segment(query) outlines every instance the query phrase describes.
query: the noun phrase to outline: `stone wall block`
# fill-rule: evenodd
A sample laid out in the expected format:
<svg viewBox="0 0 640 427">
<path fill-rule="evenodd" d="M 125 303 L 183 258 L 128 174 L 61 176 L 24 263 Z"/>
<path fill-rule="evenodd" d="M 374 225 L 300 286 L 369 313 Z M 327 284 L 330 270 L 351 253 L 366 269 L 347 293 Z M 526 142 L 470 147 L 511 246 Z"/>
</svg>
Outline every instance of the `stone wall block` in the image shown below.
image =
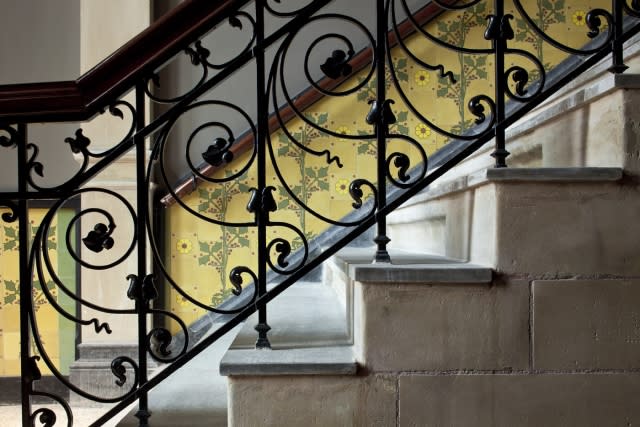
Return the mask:
<svg viewBox="0 0 640 427">
<path fill-rule="evenodd" d="M 384 376 L 352 377 L 318 376 L 309 375 L 305 376 L 229 376 L 229 425 L 238 426 L 275 426 L 279 427 L 310 426 L 357 426 L 386 427 L 396 424 L 396 400 L 397 390 L 395 378 Z"/>
<path fill-rule="evenodd" d="M 399 425 L 403 427 L 441 427 L 514 427 L 566 427 L 571 426 L 590 427 L 631 426 L 640 423 L 640 406 L 637 401 L 640 394 L 640 373 L 620 374 L 552 374 L 530 375 L 509 374 L 503 375 L 473 375 L 401 376 L 399 382 Z"/>
<path fill-rule="evenodd" d="M 561 281 L 535 281 L 533 285 L 533 360 L 535 369 L 559 370 L 564 369 L 640 369 L 640 280 L 563 280 Z"/>
<path fill-rule="evenodd" d="M 356 329 L 355 334 L 356 349 L 360 361 L 368 370 L 379 371 L 444 370 L 461 369 L 521 369 L 528 366 L 529 353 L 528 332 L 528 285 L 523 281 L 490 286 L 484 285 L 446 284 L 448 285 L 356 283 L 355 298 Z"/>
<path fill-rule="evenodd" d="M 616 183 L 547 183 L 543 184 L 513 183 L 501 183 L 498 187 L 497 250 L 496 267 L 500 272 L 555 277 L 582 275 L 606 274 L 640 276 L 640 264 L 637 260 L 637 244 L 640 233 L 640 223 L 636 220 L 640 215 L 640 200 L 635 189 Z"/>
</svg>

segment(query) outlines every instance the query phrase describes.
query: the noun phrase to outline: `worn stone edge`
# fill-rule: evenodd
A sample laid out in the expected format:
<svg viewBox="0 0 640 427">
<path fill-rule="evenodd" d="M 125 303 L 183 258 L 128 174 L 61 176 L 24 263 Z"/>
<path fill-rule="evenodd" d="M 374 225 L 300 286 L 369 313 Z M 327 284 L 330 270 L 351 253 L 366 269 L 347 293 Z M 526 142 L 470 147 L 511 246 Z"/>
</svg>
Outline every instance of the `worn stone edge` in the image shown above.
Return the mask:
<svg viewBox="0 0 640 427">
<path fill-rule="evenodd" d="M 220 364 L 220 374 L 224 376 L 247 376 L 298 375 L 356 375 L 358 366 L 351 347 L 323 347 L 307 349 L 281 349 L 277 350 L 231 349 L 225 354 Z"/>
<path fill-rule="evenodd" d="M 622 168 L 614 167 L 563 167 L 561 168 L 492 168 L 479 171 L 468 176 L 467 183 L 468 188 L 491 182 L 564 182 L 568 183 L 587 182 L 616 182 L 623 178 L 623 172 Z"/>
<path fill-rule="evenodd" d="M 567 183 L 590 182 L 617 182 L 623 178 L 623 169 L 616 167 L 574 167 L 556 168 L 543 167 L 539 168 L 487 168 L 455 179 L 434 187 L 430 187 L 402 206 L 407 207 L 444 197 L 492 182 L 562 182 Z"/>
<path fill-rule="evenodd" d="M 356 281 L 365 282 L 400 284 L 488 284 L 492 283 L 493 272 L 490 268 L 469 264 L 423 264 L 401 266 L 397 265 L 356 265 L 351 268 L 351 275 Z"/>
</svg>

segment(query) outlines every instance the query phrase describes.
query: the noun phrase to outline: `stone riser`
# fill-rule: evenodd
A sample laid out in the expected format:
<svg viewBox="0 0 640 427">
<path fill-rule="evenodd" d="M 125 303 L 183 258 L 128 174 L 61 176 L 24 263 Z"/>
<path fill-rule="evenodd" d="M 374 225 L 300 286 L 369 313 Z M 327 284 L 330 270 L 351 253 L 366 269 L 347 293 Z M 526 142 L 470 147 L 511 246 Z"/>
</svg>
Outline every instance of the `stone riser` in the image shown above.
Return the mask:
<svg viewBox="0 0 640 427">
<path fill-rule="evenodd" d="M 303 376 L 266 378 L 234 377 L 230 379 L 229 393 L 232 398 L 229 408 L 229 425 L 236 426 L 356 426 L 387 427 L 392 426 L 513 427 L 568 426 L 593 427 L 634 425 L 640 417 L 637 399 L 640 389 L 640 375 L 636 373 L 566 374 L 561 373 L 545 374 L 512 373 L 502 374 L 475 373 L 468 375 L 407 373 L 398 375 L 371 374 L 364 378 Z"/>
</svg>

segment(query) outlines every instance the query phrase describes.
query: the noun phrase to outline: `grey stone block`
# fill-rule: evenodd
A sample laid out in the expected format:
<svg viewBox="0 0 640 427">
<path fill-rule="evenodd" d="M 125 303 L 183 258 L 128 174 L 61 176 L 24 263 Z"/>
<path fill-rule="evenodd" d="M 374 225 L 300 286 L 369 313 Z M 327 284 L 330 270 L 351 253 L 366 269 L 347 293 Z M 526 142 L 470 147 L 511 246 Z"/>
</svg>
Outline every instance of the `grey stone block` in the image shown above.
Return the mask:
<svg viewBox="0 0 640 427">
<path fill-rule="evenodd" d="M 640 368 L 640 280 L 563 280 L 559 281 L 534 281 L 533 286 L 533 361 L 535 369 L 631 369 Z"/>
<path fill-rule="evenodd" d="M 405 427 L 442 427 L 542 427 L 598 427 L 631 426 L 640 422 L 640 406 L 637 401 L 640 394 L 640 374 L 636 373 L 609 374 L 467 375 L 401 376 L 399 380 L 399 425 Z"/>
<path fill-rule="evenodd" d="M 546 167 L 544 168 L 501 168 L 485 169 L 468 177 L 468 186 L 473 186 L 488 182 L 504 181 L 515 182 L 586 182 L 593 181 L 597 182 L 618 181 L 622 179 L 623 173 L 621 168 L 609 167 L 568 167 L 560 168 Z"/>
<path fill-rule="evenodd" d="M 640 199 L 635 188 L 614 183 L 529 183 L 503 182 L 489 185 L 495 186 L 497 205 L 495 209 L 496 224 L 495 235 L 496 248 L 494 264 L 497 270 L 507 273 L 520 273 L 550 277 L 569 277 L 575 275 L 612 274 L 618 276 L 636 276 L 640 274 L 640 264 L 635 256 L 640 230 L 637 219 L 640 215 Z M 478 258 L 482 256 L 481 248 L 477 249 Z"/>
<path fill-rule="evenodd" d="M 356 283 L 355 296 L 356 305 L 355 338 L 359 359 L 369 371 L 390 371 L 527 368 L 529 359 L 528 319 L 529 315 L 529 294 L 526 280 L 502 285 L 487 286 L 467 284 L 431 285 L 427 283 L 416 285 L 401 284 L 385 285 L 377 283 Z"/>
<path fill-rule="evenodd" d="M 276 350 L 240 349 L 232 349 L 227 352 L 220 363 L 220 371 L 221 375 L 237 376 L 244 375 L 356 375 L 357 365 L 351 346 L 338 347 L 297 348 Z"/>
<path fill-rule="evenodd" d="M 396 424 L 396 378 L 378 375 L 365 377 L 313 376 L 229 377 L 229 426 L 267 426 L 288 427 L 311 426 L 351 426 L 388 427 Z"/>
<path fill-rule="evenodd" d="M 440 284 L 444 283 L 489 284 L 492 279 L 492 269 L 470 264 L 456 263 L 454 264 L 427 264 L 399 265 L 379 264 L 355 267 L 354 279 L 363 282 L 388 283 L 417 283 Z"/>
</svg>

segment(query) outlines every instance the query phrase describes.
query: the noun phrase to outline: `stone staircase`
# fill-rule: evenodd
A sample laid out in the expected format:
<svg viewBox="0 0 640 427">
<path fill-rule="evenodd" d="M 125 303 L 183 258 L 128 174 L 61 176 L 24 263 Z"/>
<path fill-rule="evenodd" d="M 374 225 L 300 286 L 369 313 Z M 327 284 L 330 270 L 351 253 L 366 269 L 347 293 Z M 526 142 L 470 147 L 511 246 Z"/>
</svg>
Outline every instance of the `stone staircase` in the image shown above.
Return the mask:
<svg viewBox="0 0 640 427">
<path fill-rule="evenodd" d="M 488 169 L 488 153 L 478 153 L 388 218 L 393 247 L 392 264 L 370 264 L 374 249 L 345 249 L 325 268 L 323 284 L 312 285 L 325 296 L 316 304 L 313 296 L 276 302 L 272 351 L 259 351 L 248 349 L 255 336 L 249 321 L 221 362 L 221 371 L 229 380 L 229 425 L 240 426 L 391 426 L 630 426 L 640 422 L 640 258 L 637 249 L 640 238 L 640 197 L 637 180 L 639 155 L 636 105 L 640 80 L 637 76 L 598 76 L 596 71 L 511 129 L 512 169 Z M 308 334 L 317 338 L 325 323 L 337 332 L 340 318 L 346 326 L 346 336 L 323 345 L 299 341 Z M 295 344 L 283 338 L 296 335 Z M 319 317 L 302 315 L 310 310 Z M 315 312 L 321 306 L 332 308 Z"/>
<path fill-rule="evenodd" d="M 437 257 L 428 257 L 392 250 L 392 258 L 401 265 L 369 264 L 374 248 L 345 250 L 330 266 L 326 266 L 323 284 L 293 286 L 275 306 L 273 349 L 260 351 L 246 348 L 249 343 L 244 334 L 254 340 L 255 333 L 249 327 L 240 333 L 221 362 L 221 374 L 229 376 L 229 424 L 238 426 L 263 425 L 393 425 L 395 417 L 396 384 L 400 367 L 407 363 L 420 365 L 415 349 L 434 339 L 444 339 L 447 331 L 434 324 L 420 339 L 411 329 L 403 326 L 407 316 L 413 318 L 419 312 L 426 313 L 422 302 L 439 292 L 432 287 L 465 286 L 476 290 L 486 288 L 491 281 L 491 270 Z M 314 337 L 326 330 L 338 330 L 339 323 L 353 326 L 336 337 L 331 345 L 317 346 Z M 450 301 L 432 300 L 447 312 Z M 303 342 L 286 338 L 312 336 Z M 276 331 L 285 324 L 287 328 L 278 336 Z M 332 303 L 331 311 L 318 309 Z M 367 287 L 373 277 L 375 290 Z"/>
<path fill-rule="evenodd" d="M 432 256 L 398 250 L 391 253 L 393 264 L 370 264 L 373 248 L 342 251 L 325 270 L 324 284 L 312 285 L 326 295 L 316 307 L 312 295 L 282 300 L 275 308 L 273 351 L 248 350 L 254 335 L 249 321 L 221 362 L 221 373 L 229 376 L 229 426 L 359 425 L 366 426 L 412 425 L 455 426 L 602 426 L 633 425 L 640 420 L 637 398 L 640 394 L 640 288 L 638 255 L 633 250 L 640 232 L 633 220 L 640 212 L 640 201 L 635 184 L 629 183 L 619 168 L 492 169 L 468 178 L 467 185 L 420 202 L 443 210 L 445 229 L 435 230 L 429 222 L 415 226 L 420 203 L 406 207 L 391 228 L 418 249 L 428 235 L 460 236 L 467 229 L 469 238 L 468 251 L 474 264 L 440 256 Z M 299 337 L 318 335 L 324 324 L 337 326 L 341 314 L 353 333 L 341 346 L 302 344 Z M 328 291 L 335 291 L 333 315 L 319 309 L 317 317 L 296 315 L 328 304 Z M 472 207 L 469 224 L 459 229 L 449 223 Z M 282 336 L 296 336 L 295 344 L 275 338 L 279 328 Z M 466 199 L 467 210 L 460 206 Z"/>
<path fill-rule="evenodd" d="M 391 264 L 371 264 L 375 248 L 346 248 L 324 266 L 322 282 L 298 282 L 269 305 L 271 350 L 254 350 L 256 318 L 249 318 L 237 332 L 183 369 L 192 374 L 176 376 L 180 384 L 170 384 L 151 394 L 153 426 L 206 425 L 259 426 L 630 426 L 640 423 L 640 260 L 636 250 L 640 237 L 640 197 L 637 178 L 640 168 L 640 132 L 636 110 L 639 103 L 640 75 L 607 75 L 603 65 L 579 80 L 508 131 L 511 167 L 507 169 L 491 169 L 490 146 L 478 152 L 388 217 L 389 234 L 392 239 Z M 637 66 L 638 43 L 630 44 L 632 69 Z M 183 397 L 175 401 L 175 389 L 180 389 Z M 214 396 L 201 390 L 218 390 Z"/>
</svg>

